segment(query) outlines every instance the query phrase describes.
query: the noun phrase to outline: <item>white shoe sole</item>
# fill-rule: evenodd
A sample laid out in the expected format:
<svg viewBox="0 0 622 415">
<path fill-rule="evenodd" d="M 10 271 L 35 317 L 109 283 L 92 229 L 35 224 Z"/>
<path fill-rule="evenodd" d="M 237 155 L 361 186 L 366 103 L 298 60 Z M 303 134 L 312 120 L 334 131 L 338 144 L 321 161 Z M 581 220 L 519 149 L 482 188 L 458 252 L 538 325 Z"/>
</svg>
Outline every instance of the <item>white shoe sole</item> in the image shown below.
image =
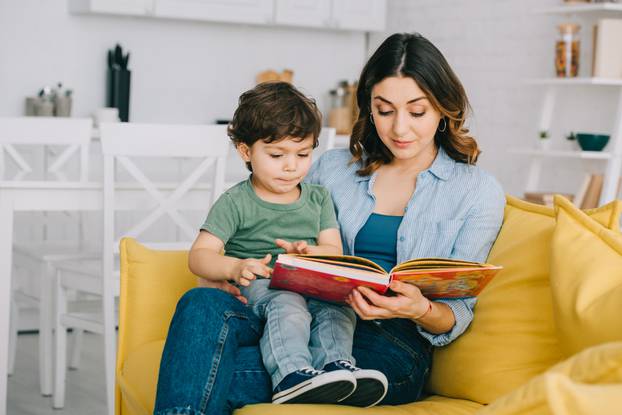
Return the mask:
<svg viewBox="0 0 622 415">
<path fill-rule="evenodd" d="M 352 372 L 357 381 L 357 386 L 353 393 L 339 402 L 339 403 L 343 405 L 362 407 L 371 407 L 376 405 L 382 401 L 386 395 L 388 390 L 388 382 L 386 376 L 379 371 L 366 369 L 362 369 Z"/>
<path fill-rule="evenodd" d="M 340 370 L 331 372 L 324 373 L 292 387 L 273 395 L 272 403 L 276 404 L 293 403 L 336 403 L 350 395 L 356 388 L 356 380 L 352 373 L 346 370 Z"/>
</svg>

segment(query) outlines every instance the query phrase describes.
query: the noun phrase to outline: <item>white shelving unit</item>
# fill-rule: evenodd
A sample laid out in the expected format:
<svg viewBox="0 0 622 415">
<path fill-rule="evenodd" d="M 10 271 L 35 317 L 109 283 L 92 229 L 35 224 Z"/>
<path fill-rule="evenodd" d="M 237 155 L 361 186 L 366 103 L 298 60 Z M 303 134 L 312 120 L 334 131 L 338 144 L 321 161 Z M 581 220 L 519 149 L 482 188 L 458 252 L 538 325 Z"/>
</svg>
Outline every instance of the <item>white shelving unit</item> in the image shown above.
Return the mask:
<svg viewBox="0 0 622 415">
<path fill-rule="evenodd" d="M 544 158 L 550 158 L 600 160 L 606 163 L 603 188 L 601 193 L 600 205 L 613 200 L 617 197 L 618 182 L 622 168 L 622 79 L 582 78 L 552 78 L 550 79 L 542 79 L 528 80 L 527 84 L 544 86 L 545 90 L 539 124 L 539 131 L 550 131 L 552 117 L 556 103 L 558 90 L 562 88 L 568 88 L 575 86 L 593 85 L 599 87 L 613 87 L 618 89 L 618 100 L 615 121 L 612 127 L 607 151 L 596 152 L 592 151 L 568 151 L 526 148 L 516 148 L 509 150 L 513 153 L 527 155 L 532 157 L 527 182 L 526 191 L 531 192 L 537 191 Z"/>
<path fill-rule="evenodd" d="M 580 86 L 616 88 L 618 93 L 616 116 L 610 132 L 610 140 L 607 147 L 607 151 L 598 152 L 588 151 L 569 151 L 527 148 L 514 148 L 509 152 L 530 156 L 531 160 L 526 189 L 529 192 L 537 191 L 544 159 L 556 158 L 560 159 L 595 160 L 605 163 L 604 183 L 600 198 L 600 205 L 615 199 L 617 195 L 618 183 L 622 168 L 622 79 L 611 79 L 587 77 L 579 77 L 577 78 L 555 78 L 533 79 L 526 80 L 526 84 L 542 87 L 544 93 L 538 131 L 551 131 L 552 118 L 559 90 Z M 534 10 L 534 13 L 556 14 L 567 15 L 600 16 L 604 15 L 622 19 L 622 4 L 608 3 L 598 3 L 596 4 L 571 4 Z"/>
</svg>

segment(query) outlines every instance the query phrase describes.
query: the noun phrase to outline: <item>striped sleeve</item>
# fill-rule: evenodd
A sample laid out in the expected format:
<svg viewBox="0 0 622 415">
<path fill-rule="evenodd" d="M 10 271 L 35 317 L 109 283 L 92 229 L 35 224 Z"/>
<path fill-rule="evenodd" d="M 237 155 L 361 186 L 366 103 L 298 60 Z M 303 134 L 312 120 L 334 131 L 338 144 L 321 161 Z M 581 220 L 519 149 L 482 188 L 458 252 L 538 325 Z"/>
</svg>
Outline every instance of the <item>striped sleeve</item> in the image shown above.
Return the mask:
<svg viewBox="0 0 622 415">
<path fill-rule="evenodd" d="M 452 258 L 480 262 L 485 262 L 492 246 L 498 234 L 503 220 L 505 200 L 505 196 L 501 187 L 495 179 L 488 175 L 487 180 L 483 181 L 481 190 L 477 196 L 476 202 L 470 210 L 463 225 L 460 230 L 453 247 L 450 257 Z"/>
<path fill-rule="evenodd" d="M 439 334 L 435 334 L 428 332 L 417 324 L 417 328 L 421 335 L 429 341 L 434 346 L 444 346 L 450 343 L 462 334 L 469 326 L 473 318 L 473 310 L 476 303 L 476 298 L 467 298 L 465 299 L 447 299 L 435 300 L 435 302 L 445 303 L 450 307 L 455 317 L 455 323 L 452 329 L 445 333 Z"/>
</svg>

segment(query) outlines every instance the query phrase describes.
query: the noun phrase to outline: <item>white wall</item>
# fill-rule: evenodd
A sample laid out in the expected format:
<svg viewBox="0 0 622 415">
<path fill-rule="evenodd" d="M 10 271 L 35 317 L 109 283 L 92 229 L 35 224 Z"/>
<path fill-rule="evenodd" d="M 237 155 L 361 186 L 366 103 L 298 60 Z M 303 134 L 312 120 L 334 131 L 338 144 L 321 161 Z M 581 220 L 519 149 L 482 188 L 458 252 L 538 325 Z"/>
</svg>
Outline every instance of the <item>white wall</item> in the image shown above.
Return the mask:
<svg viewBox="0 0 622 415">
<path fill-rule="evenodd" d="M 127 17 L 71 15 L 67 12 L 67 0 L 0 0 L 0 115 L 22 115 L 25 96 L 35 94 L 41 86 L 61 81 L 75 92 L 74 115 L 87 116 L 96 108 L 105 106 L 106 51 L 118 42 L 131 53 L 130 64 L 132 80 L 130 120 L 141 122 L 212 122 L 217 118 L 231 118 L 240 93 L 254 86 L 255 73 L 271 68 L 278 70 L 289 68 L 295 71 L 294 83 L 307 93 L 317 98 L 321 107 L 326 108 L 328 91 L 341 79 L 352 79 L 357 77 L 365 57 L 365 38 L 363 33 L 254 26 Z"/>
<path fill-rule="evenodd" d="M 537 145 L 541 88 L 524 85 L 523 79 L 553 76 L 553 55 L 558 25 L 565 17 L 530 13 L 534 8 L 560 4 L 557 0 L 389 0 L 387 33 L 371 34 L 369 50 L 365 50 L 365 36 L 361 33 L 121 17 L 77 16 L 68 14 L 65 0 L 0 0 L 0 115 L 22 114 L 24 96 L 33 94 L 43 85 L 61 81 L 75 91 L 75 115 L 87 115 L 105 103 L 105 51 L 119 41 L 132 53 L 130 65 L 133 72 L 131 115 L 132 121 L 163 122 L 211 122 L 215 119 L 230 117 L 240 92 L 252 87 L 256 73 L 267 68 L 291 68 L 296 72 L 295 83 L 317 99 L 324 110 L 327 106 L 327 92 L 340 79 L 356 79 L 367 55 L 390 33 L 417 30 L 439 47 L 465 85 L 474 110 L 470 125 L 483 150 L 480 164 L 497 176 L 509 193 L 520 195 L 524 190 L 529 158 L 508 154 L 507 148 Z M 576 148 L 576 144 L 562 139 L 570 131 L 611 131 L 616 91 L 605 88 L 575 88 L 565 90 L 561 97 L 563 102 L 554 115 L 552 134 L 557 148 Z M 585 170 L 596 171 L 602 167 L 602 162 L 584 162 L 554 159 L 544 173 L 543 190 L 574 192 L 579 185 Z M 591 28 L 588 20 L 583 20 L 581 74 L 587 77 L 590 68 Z"/>
<path fill-rule="evenodd" d="M 567 19 L 562 16 L 534 14 L 533 9 L 562 4 L 559 0 L 389 0 L 387 33 L 373 34 L 370 39 L 371 53 L 389 33 L 418 31 L 432 41 L 443 53 L 465 86 L 474 110 L 470 125 L 483 151 L 480 164 L 499 179 L 508 193 L 522 195 L 526 181 L 528 158 L 509 154 L 506 149 L 514 147 L 536 146 L 542 88 L 524 85 L 524 78 L 554 77 L 554 45 L 557 38 L 556 25 Z M 597 131 L 610 132 L 614 122 L 615 88 L 572 88 L 564 90 L 560 100 L 564 103 L 555 111 L 552 128 L 553 148 L 576 148 L 576 144 L 562 138 L 570 131 Z M 559 159 L 547 159 L 548 166 L 544 171 L 542 189 L 573 193 L 580 186 L 584 169 L 597 170 L 604 166 L 602 162 L 584 163 Z M 580 75 L 589 77 L 591 68 L 591 33 L 590 20 L 581 19 L 582 29 Z"/>
</svg>

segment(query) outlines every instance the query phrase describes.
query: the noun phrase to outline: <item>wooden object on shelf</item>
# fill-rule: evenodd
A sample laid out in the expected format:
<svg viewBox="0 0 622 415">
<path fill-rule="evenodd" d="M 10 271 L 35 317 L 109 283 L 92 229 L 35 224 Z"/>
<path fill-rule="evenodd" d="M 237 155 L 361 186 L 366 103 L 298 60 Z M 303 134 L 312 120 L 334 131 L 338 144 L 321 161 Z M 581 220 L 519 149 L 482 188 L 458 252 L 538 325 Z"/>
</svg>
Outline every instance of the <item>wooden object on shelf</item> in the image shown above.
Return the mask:
<svg viewBox="0 0 622 415">
<path fill-rule="evenodd" d="M 584 200 L 591 181 L 591 174 L 586 174 L 582 183 L 574 197 L 574 204 L 579 208 L 581 204 L 583 200 Z"/>
<path fill-rule="evenodd" d="M 609 78 L 622 78 L 622 49 L 620 46 L 620 39 L 622 39 L 622 19 L 600 19 L 594 29 L 594 36 L 593 59 L 592 72 L 594 77 Z"/>
<path fill-rule="evenodd" d="M 581 201 L 578 201 L 578 206 L 582 209 L 587 209 L 594 208 L 598 207 L 604 181 L 604 176 L 601 174 L 592 174 L 584 197 Z"/>
<path fill-rule="evenodd" d="M 574 195 L 570 194 L 555 192 L 525 192 L 523 199 L 528 202 L 534 203 L 547 206 L 553 206 L 553 200 L 555 194 L 560 194 L 573 202 Z"/>
<path fill-rule="evenodd" d="M 294 72 L 288 69 L 284 69 L 281 73 L 275 71 L 271 69 L 261 72 L 256 75 L 256 83 L 259 84 L 265 82 L 269 82 L 280 81 L 285 82 L 292 83 L 293 79 Z"/>
</svg>

